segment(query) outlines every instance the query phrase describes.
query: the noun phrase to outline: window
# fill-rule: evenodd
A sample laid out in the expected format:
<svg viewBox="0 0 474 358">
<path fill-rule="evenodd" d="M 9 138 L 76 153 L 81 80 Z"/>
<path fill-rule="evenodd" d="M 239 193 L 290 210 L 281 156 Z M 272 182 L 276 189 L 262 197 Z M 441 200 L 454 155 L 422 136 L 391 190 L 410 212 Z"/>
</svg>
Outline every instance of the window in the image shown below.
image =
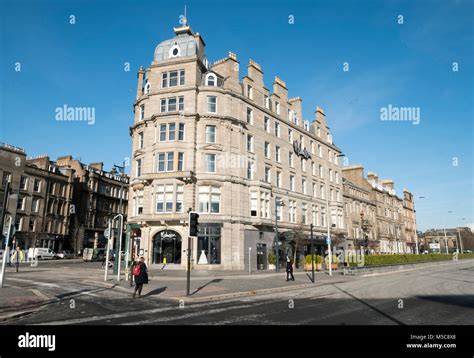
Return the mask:
<svg viewBox="0 0 474 358">
<path fill-rule="evenodd" d="M 336 184 L 339 184 L 339 173 L 337 172 L 335 172 L 335 180 Z"/>
<path fill-rule="evenodd" d="M 315 226 L 319 226 L 318 208 L 317 206 L 313 205 L 312 208 L 312 224 Z"/>
<path fill-rule="evenodd" d="M 303 124 L 304 129 L 307 131 L 311 130 L 310 129 L 310 125 L 308 121 L 304 121 Z"/>
<path fill-rule="evenodd" d="M 138 159 L 136 162 L 136 175 L 137 177 L 141 176 L 141 167 L 142 163 L 141 159 Z"/>
<path fill-rule="evenodd" d="M 178 97 L 172 97 L 160 100 L 160 111 L 161 113 L 168 112 L 176 112 L 177 110 L 182 111 L 184 110 L 184 96 L 180 96 Z"/>
<path fill-rule="evenodd" d="M 317 127 L 317 136 L 320 137 L 321 137 L 321 131 L 320 127 Z"/>
<path fill-rule="evenodd" d="M 220 188 L 211 186 L 200 186 L 198 191 L 199 207 L 199 212 L 204 213 L 220 213 Z"/>
<path fill-rule="evenodd" d="M 264 131 L 268 133 L 270 133 L 270 120 L 269 118 L 265 116 L 264 119 Z"/>
<path fill-rule="evenodd" d="M 331 187 L 330 192 L 330 200 L 331 202 L 334 201 L 334 191 Z"/>
<path fill-rule="evenodd" d="M 281 162 L 281 148 L 278 146 L 276 146 L 275 149 L 275 158 L 276 162 Z"/>
<path fill-rule="evenodd" d="M 178 166 L 177 170 L 179 171 L 183 171 L 184 163 L 184 154 L 183 152 L 179 152 L 178 155 Z"/>
<path fill-rule="evenodd" d="M 39 199 L 35 198 L 33 198 L 32 201 L 31 211 L 34 212 L 38 212 L 39 210 Z"/>
<path fill-rule="evenodd" d="M 290 129 L 288 129 L 288 141 L 291 143 L 293 143 L 293 131 Z"/>
<path fill-rule="evenodd" d="M 249 180 L 253 180 L 253 175 L 254 169 L 253 171 L 254 165 L 254 163 L 253 162 L 249 160 L 247 163 L 247 179 Z"/>
<path fill-rule="evenodd" d="M 23 227 L 23 218 L 18 216 L 15 221 L 15 225 L 14 226 L 17 232 L 18 231 L 22 231 Z"/>
<path fill-rule="evenodd" d="M 174 169 L 174 152 L 168 152 L 167 155 L 167 171 L 173 171 Z"/>
<path fill-rule="evenodd" d="M 217 127 L 208 125 L 207 127 L 206 125 L 206 134 L 205 132 L 206 138 L 206 143 L 216 143 L 216 128 Z"/>
<path fill-rule="evenodd" d="M 23 211 L 25 210 L 26 198 L 27 197 L 19 197 L 17 201 L 17 210 Z"/>
<path fill-rule="evenodd" d="M 215 74 L 210 73 L 206 75 L 206 85 L 209 86 L 216 86 L 217 84 L 217 78 Z"/>
<path fill-rule="evenodd" d="M 207 96 L 207 112 L 210 113 L 216 113 L 217 111 L 217 97 L 215 96 Z"/>
<path fill-rule="evenodd" d="M 179 123 L 178 128 L 178 140 L 180 141 L 184 141 L 184 137 L 185 125 L 184 123 Z"/>
<path fill-rule="evenodd" d="M 318 155 L 321 159 L 322 157 L 322 147 L 319 143 L 318 145 Z"/>
<path fill-rule="evenodd" d="M 339 202 L 340 202 L 340 192 L 338 191 L 336 191 L 336 201 Z"/>
<path fill-rule="evenodd" d="M 275 121 L 275 136 L 279 138 L 280 138 L 281 134 L 280 126 L 279 122 Z"/>
<path fill-rule="evenodd" d="M 321 185 L 320 187 L 320 191 L 321 199 L 325 199 L 325 190 L 324 185 Z"/>
<path fill-rule="evenodd" d="M 140 120 L 143 120 L 145 117 L 145 105 L 143 104 L 141 105 L 140 106 Z"/>
<path fill-rule="evenodd" d="M 203 252 L 208 264 L 220 264 L 220 252 L 221 252 L 220 248 L 221 228 L 219 224 L 204 224 L 200 226 L 199 233 L 197 245 L 197 252 L 199 252 L 199 260 L 201 256 Z"/>
<path fill-rule="evenodd" d="M 331 150 L 328 150 L 328 161 L 331 162 L 332 162 L 332 154 Z"/>
<path fill-rule="evenodd" d="M 247 115 L 246 117 L 247 123 L 253 125 L 253 110 L 251 108 L 247 108 Z"/>
<path fill-rule="evenodd" d="M 311 165 L 312 169 L 312 175 L 315 176 L 317 175 L 316 166 L 316 165 L 313 161 Z"/>
<path fill-rule="evenodd" d="M 307 224 L 307 205 L 306 203 L 302 203 L 302 222 L 303 224 Z"/>
<path fill-rule="evenodd" d="M 147 94 L 149 93 L 151 85 L 150 84 L 147 80 L 144 87 L 144 93 Z"/>
<path fill-rule="evenodd" d="M 41 180 L 39 179 L 34 179 L 34 191 L 36 192 L 40 192 L 41 190 Z"/>
<path fill-rule="evenodd" d="M 178 71 L 173 71 L 169 72 L 169 87 L 173 87 L 178 85 Z"/>
<path fill-rule="evenodd" d="M 301 166 L 301 171 L 307 172 L 306 171 L 306 159 L 302 158 L 301 158 L 300 162 Z"/>
<path fill-rule="evenodd" d="M 264 106 L 266 109 L 270 109 L 270 101 L 269 96 L 265 95 L 264 96 Z"/>
<path fill-rule="evenodd" d="M 263 218 L 270 218 L 270 194 L 265 192 L 261 192 L 260 195 L 260 216 Z"/>
<path fill-rule="evenodd" d="M 250 216 L 255 217 L 257 216 L 258 206 L 258 193 L 255 191 L 251 191 L 250 196 Z"/>
<path fill-rule="evenodd" d="M 306 179 L 304 178 L 302 178 L 302 193 L 305 194 L 307 193 L 306 186 Z"/>
<path fill-rule="evenodd" d="M 165 153 L 158 153 L 158 172 L 164 172 L 165 170 Z"/>
<path fill-rule="evenodd" d="M 332 169 L 329 169 L 329 181 L 332 182 L 333 182 L 333 173 Z"/>
<path fill-rule="evenodd" d="M 249 99 L 253 99 L 253 90 L 251 85 L 247 85 L 247 95 Z"/>
<path fill-rule="evenodd" d="M 247 151 L 252 152 L 253 152 L 254 148 L 253 141 L 253 136 L 248 134 L 247 134 Z"/>
<path fill-rule="evenodd" d="M 139 149 L 143 149 L 144 143 L 144 133 L 142 132 L 141 131 L 138 135 L 138 147 Z"/>
<path fill-rule="evenodd" d="M 166 141 L 167 135 L 167 125 L 165 124 L 161 124 L 160 127 L 160 135 L 159 140 L 162 141 Z"/>
<path fill-rule="evenodd" d="M 175 123 L 171 123 L 169 124 L 168 125 L 168 140 L 170 141 L 174 141 L 175 139 L 176 130 L 176 126 Z"/>
<path fill-rule="evenodd" d="M 183 211 L 183 205 L 184 189 L 184 185 L 177 185 L 176 188 L 176 196 L 175 211 L 178 213 L 182 213 Z"/>
<path fill-rule="evenodd" d="M 135 214 L 137 215 L 139 215 L 143 214 L 143 190 L 140 190 L 136 192 L 135 203 L 136 203 L 135 208 L 136 206 L 136 210 Z"/>
<path fill-rule="evenodd" d="M 166 88 L 168 85 L 168 73 L 164 72 L 166 73 L 162 73 L 162 88 Z"/>
<path fill-rule="evenodd" d="M 322 165 L 319 165 L 319 176 L 322 180 L 324 177 L 324 170 Z"/>
<path fill-rule="evenodd" d="M 23 190 L 27 190 L 28 182 L 28 178 L 24 176 L 21 176 L 20 183 L 20 189 Z"/>
<path fill-rule="evenodd" d="M 275 202 L 276 208 L 276 219 L 277 221 L 281 221 L 282 219 L 282 198 L 278 197 L 276 197 L 276 204 Z"/>
<path fill-rule="evenodd" d="M 296 201 L 292 200 L 289 200 L 289 221 L 292 223 L 296 223 Z"/>
<path fill-rule="evenodd" d="M 32 218 L 31 219 L 29 223 L 29 230 L 30 232 L 34 232 L 35 230 L 36 224 L 36 220 Z"/>
<path fill-rule="evenodd" d="M 276 173 L 276 186 L 279 188 L 281 188 L 281 173 L 282 172 L 278 171 Z"/>
<path fill-rule="evenodd" d="M 156 211 L 159 213 L 169 212 L 173 212 L 173 195 L 174 193 L 172 184 L 165 185 L 157 185 L 156 202 Z"/>
<path fill-rule="evenodd" d="M 295 177 L 292 175 L 290 175 L 290 190 L 295 191 Z"/>
<path fill-rule="evenodd" d="M 270 159 L 270 144 L 269 142 L 265 142 L 264 145 L 264 154 L 266 158 Z"/>
<path fill-rule="evenodd" d="M 317 186 L 314 182 L 312 185 L 312 193 L 313 197 L 317 197 Z"/>
<path fill-rule="evenodd" d="M 326 226 L 326 211 L 324 207 L 322 207 L 321 210 L 321 226 Z"/>
<path fill-rule="evenodd" d="M 216 171 L 216 162 L 215 164 L 216 159 L 216 155 L 214 154 L 206 154 L 205 157 L 205 171 L 208 173 L 215 173 Z"/>
<path fill-rule="evenodd" d="M 177 105 L 176 97 L 172 97 L 167 99 L 168 103 L 168 108 L 167 108 L 169 112 L 175 112 L 177 107 L 176 105 Z"/>
<path fill-rule="evenodd" d="M 275 109 L 277 114 L 280 115 L 280 103 L 276 101 L 275 104 Z"/>
<path fill-rule="evenodd" d="M 289 165 L 290 167 L 294 167 L 293 157 L 293 153 L 291 152 L 289 152 Z"/>
<path fill-rule="evenodd" d="M 271 181 L 271 168 L 269 167 L 265 167 L 265 172 L 264 172 L 265 177 L 264 178 L 265 182 L 270 183 Z"/>
</svg>

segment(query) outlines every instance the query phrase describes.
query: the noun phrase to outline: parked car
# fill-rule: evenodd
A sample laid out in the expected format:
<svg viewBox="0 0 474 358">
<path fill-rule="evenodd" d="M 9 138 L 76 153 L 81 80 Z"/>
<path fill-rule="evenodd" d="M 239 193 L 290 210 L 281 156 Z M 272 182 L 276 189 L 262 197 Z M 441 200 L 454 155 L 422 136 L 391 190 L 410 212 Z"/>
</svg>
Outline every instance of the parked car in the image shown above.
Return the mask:
<svg viewBox="0 0 474 358">
<path fill-rule="evenodd" d="M 66 250 L 65 251 L 61 251 L 56 254 L 56 258 L 61 259 L 70 259 L 74 258 L 74 253 L 72 251 Z"/>
</svg>

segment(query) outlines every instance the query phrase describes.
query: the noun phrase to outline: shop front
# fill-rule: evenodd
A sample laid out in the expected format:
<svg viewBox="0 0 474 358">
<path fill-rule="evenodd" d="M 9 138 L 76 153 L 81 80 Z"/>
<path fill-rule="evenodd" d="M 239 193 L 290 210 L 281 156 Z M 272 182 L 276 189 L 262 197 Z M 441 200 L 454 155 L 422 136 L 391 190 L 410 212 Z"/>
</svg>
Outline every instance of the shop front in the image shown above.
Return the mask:
<svg viewBox="0 0 474 358">
<path fill-rule="evenodd" d="M 153 242 L 152 251 L 152 264 L 181 264 L 182 248 L 182 240 L 181 236 L 178 232 L 171 230 L 163 230 L 155 234 L 152 241 Z"/>
</svg>

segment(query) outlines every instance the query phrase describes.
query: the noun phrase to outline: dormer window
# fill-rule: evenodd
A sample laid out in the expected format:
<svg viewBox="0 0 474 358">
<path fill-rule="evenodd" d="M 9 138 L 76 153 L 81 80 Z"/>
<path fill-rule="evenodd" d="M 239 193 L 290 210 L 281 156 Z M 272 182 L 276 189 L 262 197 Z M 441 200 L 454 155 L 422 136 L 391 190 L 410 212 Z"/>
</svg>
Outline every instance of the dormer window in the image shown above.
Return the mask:
<svg viewBox="0 0 474 358">
<path fill-rule="evenodd" d="M 144 87 L 144 94 L 148 94 L 149 93 L 150 89 L 151 86 L 149 82 L 147 81 Z"/>
<path fill-rule="evenodd" d="M 210 73 L 206 75 L 206 82 L 205 80 L 206 86 L 216 86 L 217 84 L 217 78 L 215 74 L 211 73 Z"/>
<path fill-rule="evenodd" d="M 174 45 L 170 50 L 169 53 L 169 57 L 172 58 L 179 57 L 181 54 L 181 50 L 179 46 L 178 45 Z"/>
</svg>

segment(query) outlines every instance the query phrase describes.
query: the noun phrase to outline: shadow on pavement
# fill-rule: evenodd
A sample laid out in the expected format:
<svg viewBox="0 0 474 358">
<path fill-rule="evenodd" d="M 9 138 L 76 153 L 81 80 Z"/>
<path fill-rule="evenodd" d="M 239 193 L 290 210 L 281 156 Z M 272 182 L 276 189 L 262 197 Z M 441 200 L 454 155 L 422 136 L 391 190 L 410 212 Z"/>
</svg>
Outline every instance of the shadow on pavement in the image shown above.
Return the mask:
<svg viewBox="0 0 474 358">
<path fill-rule="evenodd" d="M 435 302 L 445 304 L 449 304 L 454 305 L 471 308 L 471 310 L 474 306 L 474 295 L 432 295 L 428 296 L 416 296 L 416 298 Z"/>
<path fill-rule="evenodd" d="M 191 295 L 191 296 L 195 294 L 206 287 L 207 286 L 213 283 L 218 283 L 224 280 L 222 279 L 216 279 L 212 280 L 208 282 L 202 286 L 201 286 L 189 295 Z"/>
<path fill-rule="evenodd" d="M 153 290 L 149 292 L 142 296 L 146 297 L 156 295 L 158 295 L 163 292 L 168 288 L 166 287 L 160 287 L 162 288 L 158 288 Z"/>
</svg>

